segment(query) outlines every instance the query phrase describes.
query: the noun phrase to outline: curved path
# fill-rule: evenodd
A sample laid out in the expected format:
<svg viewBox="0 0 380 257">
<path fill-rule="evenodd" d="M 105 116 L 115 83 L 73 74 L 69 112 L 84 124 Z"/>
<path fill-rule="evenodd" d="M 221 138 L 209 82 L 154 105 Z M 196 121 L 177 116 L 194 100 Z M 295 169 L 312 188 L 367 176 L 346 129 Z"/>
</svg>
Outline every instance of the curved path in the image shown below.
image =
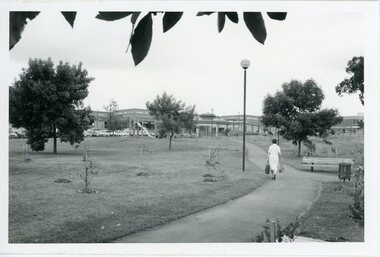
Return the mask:
<svg viewBox="0 0 380 257">
<path fill-rule="evenodd" d="M 280 173 L 275 180 L 270 180 L 250 194 L 229 202 L 180 219 L 150 230 L 136 233 L 123 238 L 116 241 L 116 243 L 157 243 L 161 242 L 170 243 L 187 243 L 234 242 L 252 242 L 258 233 L 262 232 L 262 227 L 267 218 L 274 219 L 279 218 L 281 224 L 288 224 L 295 221 L 296 217 L 303 215 L 318 197 L 321 189 L 321 182 L 326 181 L 336 180 L 336 176 L 300 171 L 284 164 L 285 169 L 285 173 Z M 260 148 L 248 142 L 248 159 L 260 167 L 264 167 L 266 162 L 266 152 Z"/>
</svg>

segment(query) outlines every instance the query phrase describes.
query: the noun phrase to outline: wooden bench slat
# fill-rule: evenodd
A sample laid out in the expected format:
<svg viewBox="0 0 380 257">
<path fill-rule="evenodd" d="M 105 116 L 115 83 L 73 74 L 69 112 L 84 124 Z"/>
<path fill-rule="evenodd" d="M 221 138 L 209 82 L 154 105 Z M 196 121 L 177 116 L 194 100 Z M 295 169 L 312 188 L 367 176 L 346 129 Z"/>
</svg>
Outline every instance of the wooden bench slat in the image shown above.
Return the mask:
<svg viewBox="0 0 380 257">
<path fill-rule="evenodd" d="M 312 165 L 314 164 L 303 164 L 302 163 L 303 167 L 311 168 L 311 167 L 326 168 L 337 168 L 338 170 L 338 165 L 334 165 L 322 164 Z"/>
<path fill-rule="evenodd" d="M 353 160 L 348 158 L 333 158 L 315 157 L 303 157 L 302 163 L 305 164 L 309 164 L 307 163 L 314 164 L 327 164 L 325 163 L 331 164 L 335 164 L 344 163 L 353 164 Z"/>
<path fill-rule="evenodd" d="M 305 164 L 328 164 L 337 165 L 341 163 L 344 163 L 351 164 L 351 162 L 329 162 L 317 161 L 313 162 L 314 161 L 310 162 L 302 162 Z"/>
<path fill-rule="evenodd" d="M 303 157 L 302 159 L 306 161 L 312 160 L 316 160 L 331 161 L 341 161 L 352 160 L 349 158 L 331 158 L 315 157 Z"/>
</svg>

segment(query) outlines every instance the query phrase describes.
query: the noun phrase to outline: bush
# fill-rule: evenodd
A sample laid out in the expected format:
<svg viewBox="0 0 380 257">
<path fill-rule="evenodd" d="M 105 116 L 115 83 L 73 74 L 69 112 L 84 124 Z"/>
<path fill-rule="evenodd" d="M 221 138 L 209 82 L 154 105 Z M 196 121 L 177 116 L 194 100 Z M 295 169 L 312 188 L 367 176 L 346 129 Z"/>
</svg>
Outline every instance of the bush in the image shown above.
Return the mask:
<svg viewBox="0 0 380 257">
<path fill-rule="evenodd" d="M 322 139 L 324 143 L 328 145 L 332 145 L 333 143 L 326 138 L 324 138 Z"/>
<path fill-rule="evenodd" d="M 353 202 L 354 203 L 349 206 L 351 213 L 352 218 L 354 218 L 360 225 L 364 225 L 364 159 L 362 154 L 358 159 L 355 160 L 355 163 L 353 169 L 353 177 L 354 185 L 355 189 L 353 198 Z"/>
<path fill-rule="evenodd" d="M 288 224 L 285 228 L 282 228 L 282 227 L 278 220 L 274 221 L 276 222 L 276 229 L 274 237 L 275 242 L 279 243 L 284 242 L 293 242 L 295 239 L 296 235 L 300 231 L 298 231 L 300 224 L 298 220 L 298 219 L 293 223 Z M 264 230 L 259 234 L 256 236 L 255 241 L 260 243 L 265 242 L 271 242 L 270 226 L 270 222 L 271 223 L 269 219 L 267 219 L 265 225 L 263 226 Z"/>
<path fill-rule="evenodd" d="M 306 140 L 303 142 L 304 146 L 308 149 L 308 154 L 312 156 L 315 153 L 316 149 L 316 144 L 314 143 L 310 140 Z"/>
</svg>

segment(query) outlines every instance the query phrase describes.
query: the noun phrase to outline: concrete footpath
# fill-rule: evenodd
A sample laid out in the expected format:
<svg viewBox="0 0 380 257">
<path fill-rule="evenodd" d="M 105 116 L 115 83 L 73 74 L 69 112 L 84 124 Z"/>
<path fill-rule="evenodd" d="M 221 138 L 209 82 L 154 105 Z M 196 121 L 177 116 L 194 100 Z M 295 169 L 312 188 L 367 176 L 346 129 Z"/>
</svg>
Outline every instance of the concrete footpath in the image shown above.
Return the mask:
<svg viewBox="0 0 380 257">
<path fill-rule="evenodd" d="M 284 164 L 285 172 L 278 175 L 276 180 L 271 180 L 267 182 L 259 188 L 247 195 L 222 205 L 217 206 L 149 230 L 136 233 L 123 238 L 116 241 L 116 243 L 157 243 L 161 242 L 170 243 L 198 243 L 225 242 L 252 242 L 258 233 L 260 233 L 267 218 L 272 219 L 279 218 L 281 224 L 285 225 L 295 221 L 298 216 L 301 216 L 307 212 L 313 202 L 318 198 L 321 188 L 321 182 L 337 180 L 335 176 L 327 175 L 297 170 Z M 264 150 L 250 143 L 247 144 L 248 154 L 248 159 L 260 167 L 264 169 L 267 156 Z"/>
</svg>

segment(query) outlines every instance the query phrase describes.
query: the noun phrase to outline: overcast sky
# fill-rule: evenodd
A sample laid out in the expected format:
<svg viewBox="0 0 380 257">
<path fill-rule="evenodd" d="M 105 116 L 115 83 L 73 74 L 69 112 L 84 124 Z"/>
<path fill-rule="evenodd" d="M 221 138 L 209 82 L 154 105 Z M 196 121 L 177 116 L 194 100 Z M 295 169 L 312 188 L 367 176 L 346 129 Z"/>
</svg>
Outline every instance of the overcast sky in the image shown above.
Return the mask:
<svg viewBox="0 0 380 257">
<path fill-rule="evenodd" d="M 10 85 L 18 75 L 22 67 L 26 67 L 29 58 L 46 58 L 50 56 L 56 64 L 60 60 L 65 60 L 71 63 L 83 62 L 83 66 L 95 80 L 90 84 L 89 95 L 84 102 L 94 110 L 99 110 L 113 98 L 119 103 L 120 109 L 129 108 L 145 108 L 145 103 L 165 91 L 188 104 L 195 105 L 198 113 L 214 111 L 216 115 L 225 115 L 243 113 L 243 71 L 240 65 L 241 58 L 251 59 L 251 66 L 247 72 L 247 114 L 260 115 L 262 111 L 262 101 L 267 94 L 272 94 L 281 89 L 281 84 L 295 78 L 302 81 L 312 78 L 320 85 L 326 95 L 322 107 L 338 109 L 341 115 L 355 115 L 363 110 L 357 95 L 339 97 L 335 92 L 335 86 L 347 76 L 345 69 L 348 60 L 355 56 L 364 55 L 364 39 L 365 28 L 362 14 L 353 12 L 289 12 L 286 21 L 276 21 L 264 16 L 268 35 L 264 46 L 258 43 L 252 36 L 246 27 L 239 12 L 239 24 L 235 24 L 226 19 L 225 27 L 221 34 L 217 32 L 217 15 L 197 17 L 195 12 L 186 12 L 176 26 L 166 33 L 162 33 L 162 14 L 153 17 L 154 28 L 151 48 L 145 60 L 135 68 L 130 51 L 125 53 L 131 30 L 130 17 L 112 22 L 95 19 L 97 12 L 89 11 L 78 12 L 73 30 L 58 11 L 44 11 L 28 24 L 19 43 L 10 52 L 10 72 L 6 74 Z"/>
</svg>

